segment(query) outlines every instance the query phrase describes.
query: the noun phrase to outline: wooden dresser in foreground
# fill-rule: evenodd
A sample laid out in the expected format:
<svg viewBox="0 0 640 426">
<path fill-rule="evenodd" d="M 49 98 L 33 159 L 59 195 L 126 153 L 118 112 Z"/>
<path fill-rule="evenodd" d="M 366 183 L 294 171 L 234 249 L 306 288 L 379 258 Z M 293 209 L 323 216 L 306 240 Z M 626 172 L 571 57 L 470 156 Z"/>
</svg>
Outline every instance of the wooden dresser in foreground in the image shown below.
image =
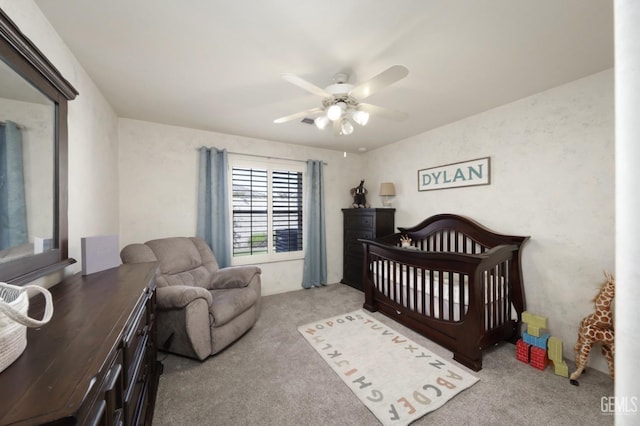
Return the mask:
<svg viewBox="0 0 640 426">
<path fill-rule="evenodd" d="M 155 327 L 155 263 L 125 265 L 86 276 L 78 274 L 69 277 L 50 289 L 53 297 L 54 311 L 51 321 L 43 327 L 28 330 L 26 351 L 0 375 L 0 425 L 27 425 L 42 424 L 71 425 L 126 425 L 151 424 L 161 365 L 156 359 L 157 350 Z M 30 316 L 41 319 L 44 307 L 42 295 L 31 299 Z"/>
<path fill-rule="evenodd" d="M 340 282 L 346 284 L 363 291 L 362 271 L 363 269 L 363 248 L 362 243 L 358 241 L 359 238 L 372 239 L 377 238 L 391 234 L 395 232 L 394 225 L 394 220 L 395 208 L 351 208 L 349 209 L 342 209 L 344 222 L 343 249 L 343 278 Z"/>
</svg>

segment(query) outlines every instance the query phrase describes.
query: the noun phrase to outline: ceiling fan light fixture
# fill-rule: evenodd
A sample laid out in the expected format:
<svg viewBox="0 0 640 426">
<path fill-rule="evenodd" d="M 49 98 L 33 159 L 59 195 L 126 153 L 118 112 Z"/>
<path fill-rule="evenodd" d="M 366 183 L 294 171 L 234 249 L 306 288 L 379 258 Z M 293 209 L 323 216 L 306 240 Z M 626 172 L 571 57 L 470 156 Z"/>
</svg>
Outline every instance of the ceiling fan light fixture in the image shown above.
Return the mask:
<svg viewBox="0 0 640 426">
<path fill-rule="evenodd" d="M 366 98 L 394 83 L 408 76 L 408 69 L 401 65 L 394 65 L 364 82 L 357 85 L 349 84 L 349 74 L 345 72 L 337 73 L 334 78 L 334 83 L 323 89 L 293 74 L 283 74 L 281 78 L 312 94 L 322 97 L 321 107 L 313 108 L 275 119 L 276 124 L 289 122 L 301 118 L 303 122 L 309 124 L 313 122 L 318 129 L 322 130 L 331 127 L 335 136 L 353 134 L 355 125 L 367 126 L 371 114 L 395 121 L 402 121 L 408 118 L 408 114 L 370 104 L 360 103 L 362 99 Z"/>
<path fill-rule="evenodd" d="M 358 124 L 361 126 L 365 126 L 368 122 L 370 116 L 368 112 L 360 110 L 356 110 L 352 115 L 353 120 Z"/>
<path fill-rule="evenodd" d="M 341 126 L 341 133 L 344 135 L 349 135 L 353 133 L 354 129 L 353 125 L 351 123 L 348 119 L 344 118 L 342 121 Z"/>
<path fill-rule="evenodd" d="M 321 115 L 314 120 L 314 123 L 318 129 L 322 130 L 325 129 L 330 120 L 329 119 L 326 115 Z"/>
<path fill-rule="evenodd" d="M 334 121 L 340 119 L 345 111 L 347 106 L 345 102 L 341 101 L 330 106 L 327 110 L 327 117 L 332 121 Z"/>
</svg>

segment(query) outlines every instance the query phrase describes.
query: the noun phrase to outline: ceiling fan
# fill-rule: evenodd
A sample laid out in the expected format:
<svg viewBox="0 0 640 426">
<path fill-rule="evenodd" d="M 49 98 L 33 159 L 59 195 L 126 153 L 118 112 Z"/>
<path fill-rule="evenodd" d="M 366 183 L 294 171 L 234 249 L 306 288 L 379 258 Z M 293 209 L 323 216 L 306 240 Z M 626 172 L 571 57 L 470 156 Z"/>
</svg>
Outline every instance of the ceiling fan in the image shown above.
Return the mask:
<svg viewBox="0 0 640 426">
<path fill-rule="evenodd" d="M 353 122 L 363 127 L 367 124 L 370 114 L 396 121 L 404 121 L 409 115 L 405 113 L 362 102 L 361 101 L 382 89 L 400 80 L 408 75 L 408 69 L 400 65 L 394 65 L 367 81 L 356 86 L 348 83 L 349 75 L 344 72 L 337 73 L 334 77 L 334 83 L 323 89 L 293 74 L 282 74 L 283 79 L 311 93 L 322 97 L 322 106 L 302 111 L 275 119 L 274 123 L 279 124 L 306 117 L 315 116 L 314 123 L 319 129 L 324 129 L 332 121 L 335 135 L 348 135 L 354 132 Z"/>
</svg>

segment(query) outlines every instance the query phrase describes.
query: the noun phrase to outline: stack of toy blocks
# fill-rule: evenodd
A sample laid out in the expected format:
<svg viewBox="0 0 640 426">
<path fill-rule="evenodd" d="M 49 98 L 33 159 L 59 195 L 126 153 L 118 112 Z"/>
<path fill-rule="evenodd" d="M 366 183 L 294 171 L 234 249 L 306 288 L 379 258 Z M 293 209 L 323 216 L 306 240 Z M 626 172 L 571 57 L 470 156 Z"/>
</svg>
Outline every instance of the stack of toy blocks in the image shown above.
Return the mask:
<svg viewBox="0 0 640 426">
<path fill-rule="evenodd" d="M 547 318 L 543 316 L 533 314 L 527 311 L 522 313 L 522 321 L 526 324 L 527 330 L 523 335 L 522 339 L 526 344 L 530 345 L 530 353 L 529 364 L 540 370 L 544 370 L 548 364 L 547 349 L 547 341 L 550 337 L 549 333 L 545 332 L 547 328 Z"/>
<path fill-rule="evenodd" d="M 554 366 L 554 373 L 568 378 L 568 367 L 562 356 L 562 340 L 551 336 L 546 332 L 547 328 L 547 317 L 536 315 L 526 311 L 522 313 L 522 321 L 526 324 L 527 330 L 523 332 L 523 336 L 516 344 L 516 358 L 521 361 L 527 363 L 540 370 L 544 370 L 551 359 Z"/>
</svg>

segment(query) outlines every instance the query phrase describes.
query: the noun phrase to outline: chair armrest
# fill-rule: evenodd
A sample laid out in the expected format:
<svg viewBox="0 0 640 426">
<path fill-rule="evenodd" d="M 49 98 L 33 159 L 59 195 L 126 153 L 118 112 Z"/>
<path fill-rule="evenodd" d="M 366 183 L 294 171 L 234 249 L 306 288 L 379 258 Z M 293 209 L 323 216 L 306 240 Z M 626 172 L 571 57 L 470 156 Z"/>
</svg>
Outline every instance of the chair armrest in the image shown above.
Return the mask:
<svg viewBox="0 0 640 426">
<path fill-rule="evenodd" d="M 261 268 L 254 266 L 236 266 L 234 267 L 229 267 L 223 268 L 214 273 L 208 289 L 212 289 L 239 288 L 246 287 L 255 276 L 261 274 Z"/>
<path fill-rule="evenodd" d="M 178 286 L 172 286 L 158 287 L 156 290 L 156 304 L 159 309 L 181 309 L 188 305 L 193 301 L 199 298 L 205 299 L 210 307 L 212 303 L 212 297 L 209 291 L 206 289 L 199 287 L 176 285 Z"/>
</svg>

